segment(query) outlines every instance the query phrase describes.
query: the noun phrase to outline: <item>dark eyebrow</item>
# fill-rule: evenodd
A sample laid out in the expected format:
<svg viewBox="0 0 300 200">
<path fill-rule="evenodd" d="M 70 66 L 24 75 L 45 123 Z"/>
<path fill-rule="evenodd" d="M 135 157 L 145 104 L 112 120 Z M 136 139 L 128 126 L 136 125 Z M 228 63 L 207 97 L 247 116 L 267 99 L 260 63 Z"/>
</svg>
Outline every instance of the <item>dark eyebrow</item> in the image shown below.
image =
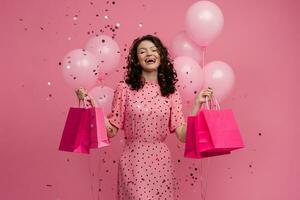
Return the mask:
<svg viewBox="0 0 300 200">
<path fill-rule="evenodd" d="M 138 51 L 141 50 L 146 50 L 146 48 L 142 47 L 143 48 L 139 48 Z M 152 46 L 151 48 L 150 46 L 150 49 L 157 48 L 156 46 Z"/>
</svg>

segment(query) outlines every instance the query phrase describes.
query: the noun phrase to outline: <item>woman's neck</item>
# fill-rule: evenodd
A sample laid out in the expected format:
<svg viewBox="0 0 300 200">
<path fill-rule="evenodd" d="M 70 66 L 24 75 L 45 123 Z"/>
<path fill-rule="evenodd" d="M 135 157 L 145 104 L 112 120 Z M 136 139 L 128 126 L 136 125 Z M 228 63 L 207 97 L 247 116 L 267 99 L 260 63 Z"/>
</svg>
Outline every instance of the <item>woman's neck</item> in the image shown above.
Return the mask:
<svg viewBox="0 0 300 200">
<path fill-rule="evenodd" d="M 149 72 L 145 71 L 142 71 L 142 75 L 146 81 L 157 80 L 157 71 Z"/>
</svg>

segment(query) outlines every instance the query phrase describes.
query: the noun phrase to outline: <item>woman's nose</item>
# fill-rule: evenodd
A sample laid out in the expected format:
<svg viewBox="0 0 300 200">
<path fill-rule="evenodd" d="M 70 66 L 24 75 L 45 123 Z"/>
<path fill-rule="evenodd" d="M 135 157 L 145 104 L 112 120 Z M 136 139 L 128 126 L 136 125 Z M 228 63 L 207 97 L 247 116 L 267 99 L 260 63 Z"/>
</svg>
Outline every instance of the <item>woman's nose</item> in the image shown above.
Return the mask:
<svg viewBox="0 0 300 200">
<path fill-rule="evenodd" d="M 149 50 L 147 51 L 146 52 L 146 56 L 151 56 L 152 54 L 153 53 Z"/>
</svg>

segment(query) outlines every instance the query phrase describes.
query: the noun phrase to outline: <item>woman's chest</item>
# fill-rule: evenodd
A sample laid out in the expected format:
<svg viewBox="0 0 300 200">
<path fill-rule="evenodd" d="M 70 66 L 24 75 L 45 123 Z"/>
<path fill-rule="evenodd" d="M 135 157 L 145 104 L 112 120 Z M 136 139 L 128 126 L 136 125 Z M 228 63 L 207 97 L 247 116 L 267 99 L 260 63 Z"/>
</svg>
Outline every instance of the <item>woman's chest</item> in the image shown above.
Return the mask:
<svg viewBox="0 0 300 200">
<path fill-rule="evenodd" d="M 164 116 L 164 117 L 170 113 L 171 104 L 170 99 L 161 95 L 159 88 L 143 88 L 142 90 L 138 91 L 131 91 L 128 95 L 126 104 L 126 108 L 127 112 L 129 115 L 138 116 L 151 116 L 160 117 Z"/>
</svg>

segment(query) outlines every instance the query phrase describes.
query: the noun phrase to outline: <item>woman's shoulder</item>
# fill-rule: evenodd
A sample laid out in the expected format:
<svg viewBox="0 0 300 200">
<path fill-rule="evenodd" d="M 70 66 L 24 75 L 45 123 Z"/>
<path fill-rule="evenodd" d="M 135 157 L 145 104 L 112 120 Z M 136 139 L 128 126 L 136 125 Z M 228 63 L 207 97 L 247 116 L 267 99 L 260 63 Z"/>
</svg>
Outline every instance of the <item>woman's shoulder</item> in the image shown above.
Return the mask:
<svg viewBox="0 0 300 200">
<path fill-rule="evenodd" d="M 125 81 L 122 80 L 120 81 L 119 82 L 117 85 L 116 89 L 121 90 L 126 90 L 130 87 L 129 86 Z"/>
<path fill-rule="evenodd" d="M 180 96 L 180 93 L 177 87 L 175 87 L 174 91 L 169 94 L 168 98 L 173 98 L 177 96 Z"/>
</svg>

